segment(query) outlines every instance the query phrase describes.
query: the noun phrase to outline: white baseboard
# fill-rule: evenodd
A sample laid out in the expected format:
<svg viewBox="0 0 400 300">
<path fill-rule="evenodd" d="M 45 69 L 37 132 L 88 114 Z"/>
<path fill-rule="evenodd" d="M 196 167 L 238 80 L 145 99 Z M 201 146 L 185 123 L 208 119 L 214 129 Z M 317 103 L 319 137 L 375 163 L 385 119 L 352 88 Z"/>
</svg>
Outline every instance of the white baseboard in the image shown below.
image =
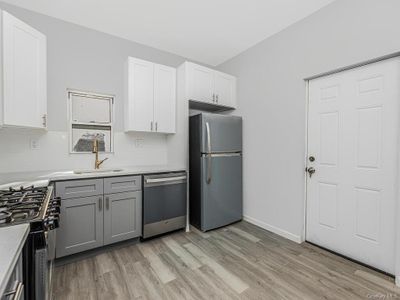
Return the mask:
<svg viewBox="0 0 400 300">
<path fill-rule="evenodd" d="M 276 227 L 258 220 L 248 216 L 243 216 L 243 220 L 244 220 L 252 224 L 257 226 L 274 233 L 285 238 L 295 242 L 299 244 L 302 243 L 302 238 L 287 231 Z"/>
<path fill-rule="evenodd" d="M 396 286 L 400 287 L 400 275 L 396 275 L 395 278 L 395 282 Z"/>
</svg>

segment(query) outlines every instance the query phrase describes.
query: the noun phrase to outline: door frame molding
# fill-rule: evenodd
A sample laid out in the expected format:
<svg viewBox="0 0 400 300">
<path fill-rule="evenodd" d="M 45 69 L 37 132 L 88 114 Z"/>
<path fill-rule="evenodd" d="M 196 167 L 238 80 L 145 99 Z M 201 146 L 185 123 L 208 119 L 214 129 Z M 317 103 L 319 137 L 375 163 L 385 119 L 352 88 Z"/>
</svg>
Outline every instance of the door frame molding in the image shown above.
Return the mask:
<svg viewBox="0 0 400 300">
<path fill-rule="evenodd" d="M 306 242 L 307 210 L 308 203 L 307 190 L 307 172 L 305 171 L 307 167 L 308 149 L 309 135 L 308 137 L 309 127 L 309 85 L 311 80 L 319 78 L 350 70 L 375 63 L 391 59 L 400 57 L 400 51 L 389 54 L 344 67 L 339 68 L 326 72 L 304 78 L 305 86 L 306 84 L 305 119 L 305 149 L 304 172 L 304 183 L 305 181 L 304 192 L 303 227 L 302 231 L 301 242 Z M 400 136 L 398 136 L 397 147 L 398 147 L 397 162 L 397 179 L 396 194 L 395 217 L 395 227 L 396 225 L 395 234 L 395 284 L 400 288 L 400 185 L 399 181 L 400 177 Z M 397 125 L 400 130 L 400 120 Z"/>
</svg>

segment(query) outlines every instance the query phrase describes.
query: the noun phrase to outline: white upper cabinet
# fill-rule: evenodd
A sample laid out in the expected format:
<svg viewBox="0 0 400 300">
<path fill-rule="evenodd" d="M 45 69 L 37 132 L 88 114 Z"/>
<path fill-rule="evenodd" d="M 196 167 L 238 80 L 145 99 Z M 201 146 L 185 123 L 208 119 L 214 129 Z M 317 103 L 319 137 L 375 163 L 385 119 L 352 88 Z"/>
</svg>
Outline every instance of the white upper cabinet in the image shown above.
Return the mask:
<svg viewBox="0 0 400 300">
<path fill-rule="evenodd" d="M 163 133 L 175 133 L 175 127 L 176 119 L 175 121 L 176 103 L 176 69 L 171 67 L 156 64 L 154 67 L 154 113 L 155 131 Z"/>
<path fill-rule="evenodd" d="M 126 79 L 127 83 L 127 94 L 125 98 L 125 131 L 159 132 L 160 133 L 175 133 L 176 87 L 176 70 L 177 69 L 130 57 L 128 60 Z"/>
<path fill-rule="evenodd" d="M 220 105 L 231 107 L 235 107 L 236 99 L 236 77 L 221 72 L 215 71 L 214 76 L 215 89 L 214 87 L 215 95 L 215 102 Z"/>
<path fill-rule="evenodd" d="M 6 12 L 2 10 L 2 41 L 1 45 L 3 54 L 2 72 L 3 82 L 3 87 L 1 103 L 1 111 L 0 123 L 4 126 L 10 126 L 32 128 L 47 128 L 47 98 L 46 45 L 46 37 L 40 32 Z"/>
<path fill-rule="evenodd" d="M 128 58 L 128 92 L 125 111 L 126 115 L 125 121 L 126 125 L 126 131 L 152 131 L 153 127 L 154 96 L 154 64 L 143 60 L 132 58 Z"/>
<path fill-rule="evenodd" d="M 188 75 L 187 79 L 188 85 L 188 95 L 190 99 L 209 103 L 213 103 L 213 100 L 215 100 L 214 87 L 214 70 L 198 65 L 192 63 L 188 63 L 188 67 L 187 71 Z"/>
<path fill-rule="evenodd" d="M 236 78 L 228 74 L 224 73 L 202 66 L 190 62 L 186 62 L 186 68 L 187 98 L 194 101 L 210 104 L 217 106 L 222 106 L 230 108 L 236 108 Z"/>
</svg>

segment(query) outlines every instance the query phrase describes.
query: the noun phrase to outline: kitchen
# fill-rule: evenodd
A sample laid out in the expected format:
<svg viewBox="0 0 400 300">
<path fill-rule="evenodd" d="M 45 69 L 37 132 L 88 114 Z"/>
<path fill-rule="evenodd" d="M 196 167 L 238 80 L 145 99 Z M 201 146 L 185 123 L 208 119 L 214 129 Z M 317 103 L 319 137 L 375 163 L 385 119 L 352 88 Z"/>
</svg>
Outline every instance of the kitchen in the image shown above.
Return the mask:
<svg viewBox="0 0 400 300">
<path fill-rule="evenodd" d="M 318 299 L 327 294 L 330 298 L 351 299 L 400 294 L 396 284 L 400 268 L 395 252 L 399 244 L 394 184 L 397 170 L 387 166 L 397 162 L 395 137 L 397 132 L 389 123 L 396 124 L 396 110 L 399 42 L 395 39 L 399 26 L 395 11 L 400 7 L 396 1 L 308 1 L 303 6 L 291 0 L 280 3 L 254 1 L 254 6 L 231 4 L 236 13 L 245 11 L 242 22 L 222 8 L 224 3 L 200 5 L 190 1 L 179 14 L 179 0 L 166 7 L 155 1 L 160 7 L 150 20 L 146 20 L 152 4 L 100 4 L 99 14 L 106 16 L 109 9 L 116 14 L 107 21 L 97 19 L 91 2 L 54 4 L 46 2 L 11 1 L 0 2 L 2 21 L 2 84 L 0 144 L 0 195 L 9 202 L 42 197 L 46 208 L 40 207 L 34 222 L 24 222 L 27 213 L 2 211 L 6 225 L 1 226 L 1 291 L 4 299 L 136 299 L 271 298 Z M 350 93 L 350 89 L 335 88 L 359 75 L 366 79 L 360 86 L 358 96 L 375 94 L 385 86 L 385 102 L 379 97 L 371 98 L 359 117 L 367 131 L 348 130 L 346 134 L 358 134 L 359 166 L 366 174 L 336 177 L 327 172 L 344 158 L 343 168 L 351 168 L 350 158 L 334 152 L 335 144 L 348 146 L 346 139 L 334 138 L 338 120 L 331 113 L 334 98 Z M 339 214 L 344 203 L 332 201 L 336 186 L 350 182 L 359 175 L 361 179 L 382 166 L 384 176 L 356 184 L 356 196 L 345 195 L 359 204 L 366 198 L 366 204 L 357 212 L 356 240 L 347 235 L 350 214 Z M 210 21 L 224 36 L 223 40 L 205 25 L 200 29 L 189 19 L 223 13 L 227 23 Z M 315 117 L 320 111 L 325 113 L 320 124 Z M 350 116 L 341 126 L 353 126 Z M 350 108 L 339 105 L 333 109 L 346 111 Z M 376 107 L 383 107 L 381 120 Z M 265 25 L 263 30 L 250 21 Z M 326 107 L 315 100 L 319 95 Z M 320 93 L 313 90 L 328 87 Z"/>
</svg>

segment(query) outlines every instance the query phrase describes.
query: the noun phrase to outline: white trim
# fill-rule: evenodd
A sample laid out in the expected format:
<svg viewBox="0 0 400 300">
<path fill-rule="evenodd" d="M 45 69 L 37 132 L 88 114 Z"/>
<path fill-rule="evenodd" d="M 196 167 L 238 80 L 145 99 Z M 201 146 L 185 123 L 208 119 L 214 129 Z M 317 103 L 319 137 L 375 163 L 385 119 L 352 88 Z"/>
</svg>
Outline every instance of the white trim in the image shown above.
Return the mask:
<svg viewBox="0 0 400 300">
<path fill-rule="evenodd" d="M 72 125 L 74 124 L 111 127 L 110 134 L 110 151 L 103 154 L 114 154 L 114 125 L 115 113 L 114 106 L 115 96 L 110 94 L 110 95 L 95 93 L 84 91 L 80 91 L 72 89 L 67 89 L 67 94 L 68 108 L 67 113 L 69 136 L 69 154 L 82 154 L 86 155 L 87 154 L 92 154 L 89 152 L 77 152 L 73 151 L 72 134 Z M 72 96 L 81 96 L 85 97 L 101 99 L 105 99 L 110 101 L 110 123 L 90 123 L 88 124 L 80 122 L 74 122 L 72 119 Z"/>
<path fill-rule="evenodd" d="M 309 80 L 305 81 L 306 87 L 305 109 L 305 148 L 304 169 L 304 189 L 303 210 L 303 225 L 302 232 L 301 241 L 304 242 L 306 241 L 307 219 L 307 183 L 308 185 L 307 174 L 306 169 L 308 165 L 308 144 L 309 114 Z"/>
<path fill-rule="evenodd" d="M 290 240 L 299 244 L 300 244 L 304 241 L 302 241 L 302 237 L 291 233 L 287 231 L 274 226 L 263 222 L 251 217 L 247 216 L 243 216 L 243 220 L 248 222 L 259 227 L 276 234 Z"/>
</svg>

